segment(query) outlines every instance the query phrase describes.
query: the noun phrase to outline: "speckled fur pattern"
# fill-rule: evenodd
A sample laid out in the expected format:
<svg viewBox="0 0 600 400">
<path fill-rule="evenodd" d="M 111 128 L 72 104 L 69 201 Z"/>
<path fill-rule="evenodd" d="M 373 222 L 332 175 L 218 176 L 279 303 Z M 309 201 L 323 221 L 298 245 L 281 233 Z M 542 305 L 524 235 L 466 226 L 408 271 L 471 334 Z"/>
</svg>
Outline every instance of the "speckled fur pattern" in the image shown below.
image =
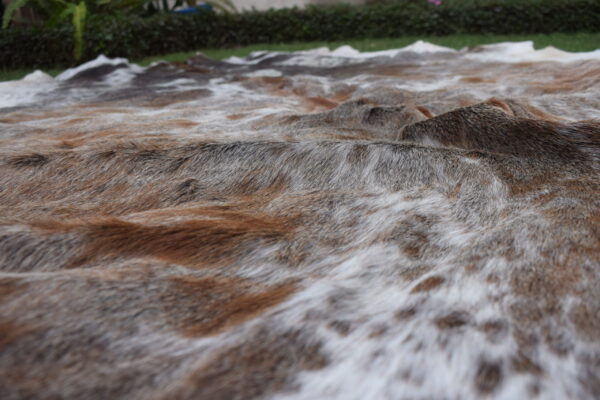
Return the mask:
<svg viewBox="0 0 600 400">
<path fill-rule="evenodd" d="M 211 399 L 587 399 L 600 398 L 600 58 L 574 62 L 548 58 L 498 61 L 499 47 L 485 46 L 459 52 L 437 48 L 411 49 L 367 57 L 353 52 L 256 53 L 246 58 L 218 62 L 199 55 L 182 64 L 160 63 L 144 69 L 120 60 L 101 59 L 52 79 L 39 75 L 6 86 L 0 116 L 0 399 Z M 17 87 L 29 96 L 11 96 L 8 90 Z M 501 49 L 510 58 L 510 44 Z"/>
</svg>

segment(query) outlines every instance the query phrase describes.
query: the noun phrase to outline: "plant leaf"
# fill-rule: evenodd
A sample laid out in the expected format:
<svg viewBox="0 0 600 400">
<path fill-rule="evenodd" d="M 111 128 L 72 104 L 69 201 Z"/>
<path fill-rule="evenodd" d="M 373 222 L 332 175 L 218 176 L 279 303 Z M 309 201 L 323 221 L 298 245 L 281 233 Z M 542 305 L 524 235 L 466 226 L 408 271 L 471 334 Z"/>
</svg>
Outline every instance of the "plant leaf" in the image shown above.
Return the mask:
<svg viewBox="0 0 600 400">
<path fill-rule="evenodd" d="M 12 19 L 12 16 L 16 10 L 24 6 L 30 0 L 15 0 L 11 2 L 10 2 L 4 12 L 4 14 L 2 20 L 2 28 L 5 29 L 8 27 Z"/>
<path fill-rule="evenodd" d="M 86 16 L 87 12 L 87 8 L 85 2 L 81 1 L 78 5 L 74 7 L 73 12 L 74 39 L 75 44 L 74 55 L 75 59 L 78 60 L 80 59 L 83 51 L 83 34 L 85 23 Z"/>
<path fill-rule="evenodd" d="M 47 27 L 52 27 L 56 26 L 56 25 L 67 17 L 74 12 L 75 7 L 74 5 L 68 6 L 69 5 L 65 6 L 63 10 L 59 12 L 56 12 L 52 15 L 51 16 L 46 23 Z"/>
</svg>

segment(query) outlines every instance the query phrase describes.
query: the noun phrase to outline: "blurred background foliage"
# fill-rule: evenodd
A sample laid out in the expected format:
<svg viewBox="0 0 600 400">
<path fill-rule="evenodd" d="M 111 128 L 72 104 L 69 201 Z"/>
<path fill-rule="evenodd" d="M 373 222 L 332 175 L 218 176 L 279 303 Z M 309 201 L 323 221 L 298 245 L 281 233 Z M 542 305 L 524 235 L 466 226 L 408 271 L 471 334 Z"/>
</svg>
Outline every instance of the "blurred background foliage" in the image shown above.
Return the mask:
<svg viewBox="0 0 600 400">
<path fill-rule="evenodd" d="M 553 33 L 600 32 L 600 0 L 443 0 L 440 6 L 425 0 L 370 0 L 368 5 L 339 5 L 243 12 L 219 12 L 232 9 L 223 1 L 218 2 L 223 9 L 217 7 L 190 15 L 173 13 L 173 5 L 159 0 L 146 1 L 122 0 L 51 0 L 78 6 L 85 2 L 85 29 L 79 29 L 75 22 L 76 12 L 60 14 L 61 18 L 53 19 L 50 12 L 42 21 L 28 24 L 15 24 L 0 32 L 0 68 L 33 68 L 64 67 L 95 58 L 98 54 L 135 59 L 177 52 L 184 52 L 204 48 L 229 48 L 257 44 L 352 40 L 370 38 L 400 38 L 412 35 L 434 37 L 459 34 L 549 34 Z M 78 55 L 76 49 L 80 31 L 82 47 Z M 43 0 L 30 0 L 31 4 Z M 190 5 L 182 0 L 181 5 Z"/>
<path fill-rule="evenodd" d="M 105 15 L 112 16 L 131 14 L 146 16 L 162 12 L 171 12 L 185 4 L 190 7 L 199 5 L 197 0 L 178 0 L 170 2 L 166 0 L 13 0 L 2 11 L 2 28 L 6 30 L 15 19 L 17 23 L 28 25 L 35 24 L 43 24 L 47 27 L 51 28 L 68 20 L 72 23 L 74 49 L 73 54 L 75 61 L 81 58 L 84 46 L 84 35 L 85 25 L 88 15 L 95 16 Z M 207 0 L 203 2 L 223 12 L 233 12 L 235 8 L 230 0 Z M 28 7 L 21 15 L 17 14 L 23 7 Z"/>
</svg>

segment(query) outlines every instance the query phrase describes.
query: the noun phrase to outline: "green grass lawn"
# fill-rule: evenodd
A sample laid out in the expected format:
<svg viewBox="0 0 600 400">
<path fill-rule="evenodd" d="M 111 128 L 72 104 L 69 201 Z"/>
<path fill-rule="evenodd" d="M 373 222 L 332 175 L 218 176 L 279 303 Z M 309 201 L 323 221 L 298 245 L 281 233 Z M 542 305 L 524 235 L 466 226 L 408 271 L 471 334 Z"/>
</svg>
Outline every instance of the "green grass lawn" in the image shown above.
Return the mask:
<svg viewBox="0 0 600 400">
<path fill-rule="evenodd" d="M 457 49 L 480 44 L 487 44 L 508 41 L 516 41 L 533 40 L 536 49 L 543 48 L 550 45 L 568 51 L 576 52 L 596 50 L 600 47 L 600 33 L 585 33 L 567 34 L 558 33 L 546 35 L 542 34 L 530 35 L 475 35 L 463 34 L 438 37 L 429 37 L 409 36 L 400 38 L 380 39 L 365 39 L 328 42 L 314 42 L 267 44 L 257 44 L 239 48 L 219 49 L 200 49 L 197 50 L 214 59 L 222 59 L 232 56 L 244 57 L 256 50 L 281 51 L 292 51 L 305 50 L 325 46 L 333 49 L 342 45 L 349 45 L 361 51 L 376 51 L 403 47 L 413 43 L 417 40 L 424 40 L 432 43 Z M 174 62 L 181 62 L 194 55 L 197 51 L 192 52 L 176 53 L 146 58 L 133 61 L 145 67 L 155 61 L 163 60 Z M 33 70 L 6 70 L 0 69 L 0 81 L 20 79 Z M 54 76 L 60 73 L 62 69 L 52 69 L 44 71 Z"/>
</svg>

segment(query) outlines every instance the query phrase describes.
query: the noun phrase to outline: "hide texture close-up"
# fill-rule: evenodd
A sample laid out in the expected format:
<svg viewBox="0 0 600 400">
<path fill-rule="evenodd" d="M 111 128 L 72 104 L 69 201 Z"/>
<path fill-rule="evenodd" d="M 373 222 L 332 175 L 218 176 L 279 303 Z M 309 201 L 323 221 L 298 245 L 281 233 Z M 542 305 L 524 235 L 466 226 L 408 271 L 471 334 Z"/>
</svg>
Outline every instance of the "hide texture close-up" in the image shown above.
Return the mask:
<svg viewBox="0 0 600 400">
<path fill-rule="evenodd" d="M 347 46 L 290 53 L 260 52 L 219 61 L 199 54 L 183 63 L 156 63 L 146 67 L 102 57 L 52 77 L 38 70 L 21 80 L 0 83 L 0 399 L 147 399 L 151 400 L 242 399 L 590 399 L 600 397 L 600 52 L 570 53 L 553 48 L 535 50 L 531 42 L 503 43 L 456 50 L 420 42 L 397 50 L 363 53 Z"/>
</svg>

